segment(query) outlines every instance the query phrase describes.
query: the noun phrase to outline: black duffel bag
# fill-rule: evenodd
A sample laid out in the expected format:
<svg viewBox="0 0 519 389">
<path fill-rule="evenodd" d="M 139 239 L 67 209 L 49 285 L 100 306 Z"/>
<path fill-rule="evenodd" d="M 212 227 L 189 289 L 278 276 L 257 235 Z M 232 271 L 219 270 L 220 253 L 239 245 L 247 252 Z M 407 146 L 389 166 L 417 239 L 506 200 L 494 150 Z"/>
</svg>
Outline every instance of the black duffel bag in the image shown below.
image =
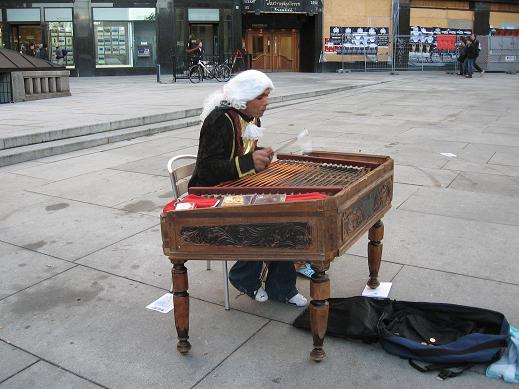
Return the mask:
<svg viewBox="0 0 519 389">
<path fill-rule="evenodd" d="M 490 310 L 473 307 L 441 303 L 399 301 L 387 299 L 375 299 L 360 296 L 348 298 L 329 298 L 328 335 L 371 342 L 379 341 L 387 352 L 410 360 L 411 365 L 421 371 L 441 370 L 440 379 L 460 374 L 446 368 L 457 368 L 461 372 L 476 363 L 490 363 L 498 359 L 509 338 L 509 324 L 503 314 Z M 296 328 L 310 329 L 309 312 L 307 308 L 293 323 Z"/>
</svg>

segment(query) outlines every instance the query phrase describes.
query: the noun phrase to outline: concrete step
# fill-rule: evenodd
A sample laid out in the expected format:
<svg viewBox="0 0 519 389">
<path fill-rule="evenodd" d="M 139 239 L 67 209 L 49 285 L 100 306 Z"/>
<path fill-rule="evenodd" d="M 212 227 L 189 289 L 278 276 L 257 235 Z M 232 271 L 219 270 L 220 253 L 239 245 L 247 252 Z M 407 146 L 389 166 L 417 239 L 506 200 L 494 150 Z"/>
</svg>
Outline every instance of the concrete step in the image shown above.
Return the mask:
<svg viewBox="0 0 519 389">
<path fill-rule="evenodd" d="M 180 119 L 198 117 L 201 112 L 201 108 L 194 108 L 164 113 L 113 121 L 60 129 L 42 131 L 10 137 L 0 138 L 0 150 L 7 149 L 70 138 L 117 130 L 170 121 Z M 336 93 L 348 90 L 380 84 L 376 82 L 367 84 L 324 89 L 291 94 L 282 96 L 275 96 L 270 99 L 271 104 L 289 101 L 294 101 Z"/>
<path fill-rule="evenodd" d="M 200 124 L 199 117 L 202 108 L 194 108 L 174 112 L 157 114 L 141 117 L 56 130 L 42 132 L 0 139 L 0 167 L 79 150 L 92 147 L 159 133 Z M 285 106 L 302 103 L 320 96 L 376 85 L 385 81 L 367 84 L 350 86 L 304 92 L 281 96 L 275 96 L 270 99 L 270 109 L 281 108 Z"/>
<path fill-rule="evenodd" d="M 36 159 L 65 153 L 135 138 L 188 127 L 198 125 L 201 121 L 196 117 L 166 121 L 127 128 L 68 138 L 27 145 L 0 150 L 0 167 L 28 161 Z"/>
<path fill-rule="evenodd" d="M 157 114 L 146 116 L 114 121 L 55 130 L 51 130 L 0 139 L 0 150 L 35 144 L 63 139 L 71 138 L 117 130 L 143 126 L 151 124 L 162 123 L 174 120 L 187 118 L 198 117 L 201 112 L 201 108 L 197 108 L 165 113 Z"/>
</svg>

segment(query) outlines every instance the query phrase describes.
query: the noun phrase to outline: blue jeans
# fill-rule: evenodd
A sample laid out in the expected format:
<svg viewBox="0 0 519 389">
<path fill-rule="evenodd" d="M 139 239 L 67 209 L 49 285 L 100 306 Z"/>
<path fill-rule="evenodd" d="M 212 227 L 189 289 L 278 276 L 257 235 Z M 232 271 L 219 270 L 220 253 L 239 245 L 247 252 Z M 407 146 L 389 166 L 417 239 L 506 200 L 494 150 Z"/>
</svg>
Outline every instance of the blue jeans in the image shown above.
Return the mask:
<svg viewBox="0 0 519 389">
<path fill-rule="evenodd" d="M 265 288 L 269 298 L 277 301 L 286 302 L 298 293 L 296 286 L 296 273 L 293 262 L 289 261 L 281 261 L 279 262 L 269 262 L 267 278 L 265 284 Z M 259 261 L 250 262 L 238 261 L 231 269 L 229 273 L 229 280 L 235 288 L 251 297 L 254 297 L 254 293 L 261 285 L 261 275 L 263 262 Z"/>
<path fill-rule="evenodd" d="M 465 62 L 464 63 L 465 74 L 472 76 L 472 75 L 474 71 L 474 59 L 472 58 L 466 58 Z"/>
</svg>

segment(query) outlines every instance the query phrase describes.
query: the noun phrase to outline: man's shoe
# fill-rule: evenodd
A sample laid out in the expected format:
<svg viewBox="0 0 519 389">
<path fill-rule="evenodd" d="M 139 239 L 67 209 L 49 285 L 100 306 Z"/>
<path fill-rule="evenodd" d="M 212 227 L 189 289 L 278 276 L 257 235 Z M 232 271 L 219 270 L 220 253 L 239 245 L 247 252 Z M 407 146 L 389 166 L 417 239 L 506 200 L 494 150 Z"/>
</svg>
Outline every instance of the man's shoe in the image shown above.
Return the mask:
<svg viewBox="0 0 519 389">
<path fill-rule="evenodd" d="M 306 298 L 302 295 L 298 293 L 290 299 L 288 301 L 289 304 L 291 304 L 295 305 L 299 307 L 303 307 L 307 305 L 308 302 Z"/>
<path fill-rule="evenodd" d="M 266 302 L 268 299 L 268 295 L 266 291 L 261 287 L 255 292 L 255 300 L 259 302 Z"/>
<path fill-rule="evenodd" d="M 481 77 L 485 74 L 485 70 L 482 70 L 480 74 L 480 78 Z"/>
</svg>

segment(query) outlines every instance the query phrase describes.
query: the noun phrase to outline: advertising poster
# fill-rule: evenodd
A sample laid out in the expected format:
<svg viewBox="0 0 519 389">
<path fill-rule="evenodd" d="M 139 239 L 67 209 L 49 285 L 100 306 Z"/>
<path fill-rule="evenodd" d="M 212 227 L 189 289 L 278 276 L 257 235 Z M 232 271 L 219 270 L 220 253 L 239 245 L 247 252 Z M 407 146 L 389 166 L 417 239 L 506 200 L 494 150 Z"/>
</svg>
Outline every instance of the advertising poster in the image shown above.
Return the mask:
<svg viewBox="0 0 519 389">
<path fill-rule="evenodd" d="M 434 27 L 411 26 L 409 42 L 409 64 L 412 66 L 435 66 L 442 65 L 446 63 L 451 63 L 457 60 L 459 43 L 462 36 L 469 36 L 473 31 L 469 29 L 455 29 Z"/>
<path fill-rule="evenodd" d="M 325 52 L 334 52 L 340 55 L 377 55 L 379 47 L 388 47 L 389 43 L 389 27 L 352 27 L 330 26 L 330 38 L 325 38 Z"/>
</svg>

